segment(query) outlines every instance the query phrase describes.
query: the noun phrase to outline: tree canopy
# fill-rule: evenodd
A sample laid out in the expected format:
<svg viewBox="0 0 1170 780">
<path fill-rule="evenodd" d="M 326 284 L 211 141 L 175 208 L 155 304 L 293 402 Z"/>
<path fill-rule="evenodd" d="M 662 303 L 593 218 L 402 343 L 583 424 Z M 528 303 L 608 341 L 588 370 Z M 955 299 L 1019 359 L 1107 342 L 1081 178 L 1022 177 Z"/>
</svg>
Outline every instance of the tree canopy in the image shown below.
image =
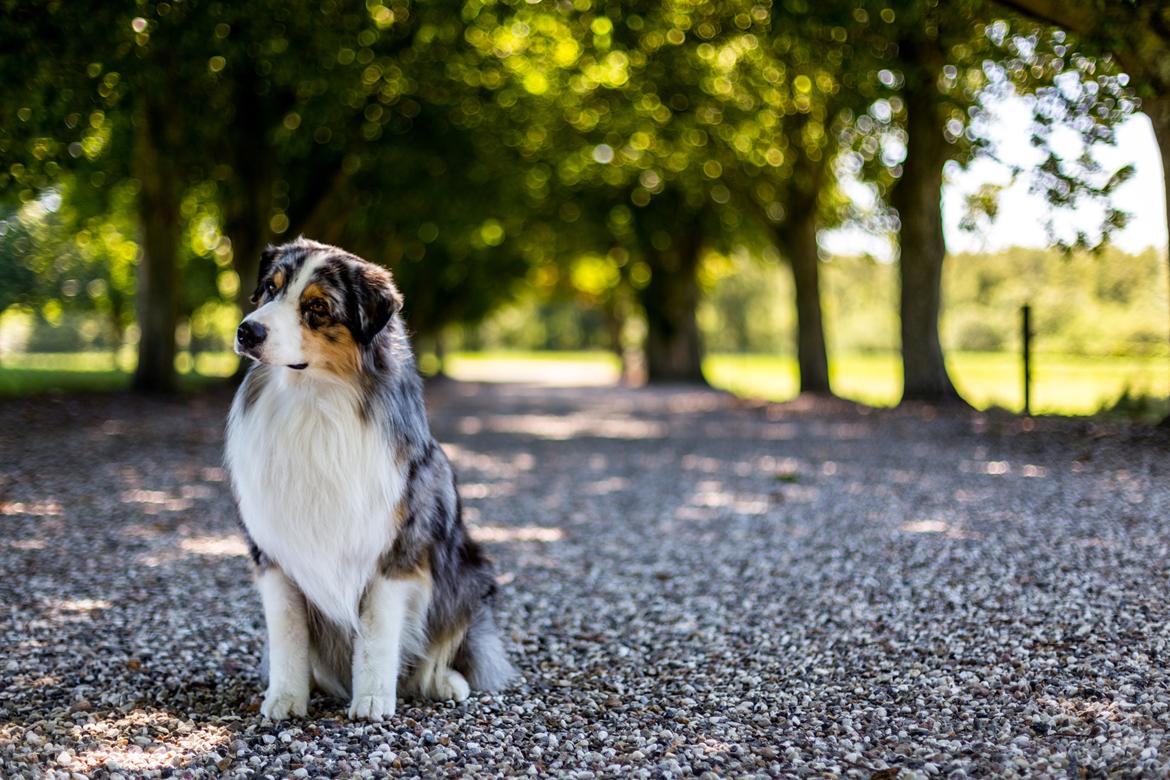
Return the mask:
<svg viewBox="0 0 1170 780">
<path fill-rule="evenodd" d="M 132 6 L 7 0 L 0 30 L 0 100 L 13 118 L 0 127 L 0 306 L 25 306 L 47 320 L 74 309 L 98 315 L 110 344 L 137 338 L 139 386 L 158 390 L 173 386 L 176 343 L 223 345 L 250 292 L 262 246 L 301 233 L 339 244 L 392 269 L 406 297 L 409 325 L 426 338 L 451 324 L 477 322 L 523 287 L 600 310 L 611 348 L 628 347 L 631 320 L 645 323 L 641 347 L 651 379 L 701 380 L 702 337 L 695 318 L 706 254 L 739 250 L 785 262 L 792 270 L 803 390 L 830 392 L 822 308 L 820 230 L 848 224 L 901 239 L 903 348 L 909 393 L 933 400 L 952 394 L 937 337 L 943 246 L 938 202 L 944 167 L 996 152 L 987 142 L 988 102 L 1011 92 L 1033 96 L 1037 143 L 1050 153 L 1031 179 L 1056 208 L 1109 197 L 1127 173 L 1101 170 L 1090 153 L 1068 161 L 1051 150 L 1052 127 L 1073 128 L 1087 144 L 1112 141 L 1112 128 L 1136 107 L 1127 80 L 1104 46 L 986 2 L 675 0 L 654 4 L 601 2 L 260 0 L 232 3 L 178 0 Z M 1125 216 L 1108 209 L 1104 226 L 1059 239 L 1079 248 L 1100 242 Z M 996 192 L 971 199 L 971 227 L 995 212 Z"/>
</svg>

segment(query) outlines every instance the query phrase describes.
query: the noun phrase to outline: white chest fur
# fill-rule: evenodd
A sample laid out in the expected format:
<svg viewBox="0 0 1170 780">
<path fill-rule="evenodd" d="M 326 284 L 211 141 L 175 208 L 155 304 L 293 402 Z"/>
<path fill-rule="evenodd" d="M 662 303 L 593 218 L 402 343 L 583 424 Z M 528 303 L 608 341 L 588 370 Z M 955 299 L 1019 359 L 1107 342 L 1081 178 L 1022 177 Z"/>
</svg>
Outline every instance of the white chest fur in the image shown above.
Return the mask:
<svg viewBox="0 0 1170 780">
<path fill-rule="evenodd" d="M 359 600 L 375 570 L 379 556 L 393 542 L 395 512 L 406 480 L 378 426 L 362 421 L 354 388 L 291 375 L 284 369 L 277 371 L 245 414 L 240 396 L 236 397 L 228 423 L 226 454 L 244 525 L 260 549 L 284 570 L 319 610 L 339 624 L 359 628 Z"/>
</svg>

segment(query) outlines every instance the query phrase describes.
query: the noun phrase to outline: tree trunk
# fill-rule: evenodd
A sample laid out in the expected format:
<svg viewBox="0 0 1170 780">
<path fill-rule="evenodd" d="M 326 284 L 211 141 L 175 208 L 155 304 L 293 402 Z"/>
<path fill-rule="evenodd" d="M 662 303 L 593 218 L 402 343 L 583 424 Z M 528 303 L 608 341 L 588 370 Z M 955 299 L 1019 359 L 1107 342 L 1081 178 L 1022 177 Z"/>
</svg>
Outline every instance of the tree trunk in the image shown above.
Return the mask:
<svg viewBox="0 0 1170 780">
<path fill-rule="evenodd" d="M 259 174 L 259 166 L 253 170 L 246 169 L 235 171 L 246 194 L 234 203 L 225 227 L 231 242 L 233 267 L 239 279 L 236 301 L 241 318 L 253 309 L 251 298 L 258 281 L 260 255 L 267 243 L 269 234 L 267 221 L 271 192 L 271 182 Z M 240 358 L 233 380 L 241 381 L 251 361 Z"/>
<path fill-rule="evenodd" d="M 137 117 L 134 157 L 135 174 L 141 185 L 136 199 L 143 244 L 143 255 L 138 267 L 137 309 L 140 335 L 137 366 L 133 381 L 134 389 L 145 392 L 168 393 L 177 390 L 175 333 L 178 320 L 178 249 L 181 230 L 179 176 L 172 158 L 164 151 L 165 111 L 155 111 L 148 105 Z"/>
<path fill-rule="evenodd" d="M 1164 190 L 1166 201 L 1166 225 L 1170 239 L 1170 94 L 1164 94 L 1143 101 L 1142 110 L 1150 117 L 1160 154 L 1163 172 Z M 1170 414 L 1160 423 L 1164 427 L 1170 427 Z M 1170 241 L 1168 241 L 1167 250 L 1167 262 L 1170 266 Z"/>
<path fill-rule="evenodd" d="M 937 45 L 929 41 L 900 47 L 910 66 L 906 70 L 906 83 L 902 93 L 907 113 L 908 146 L 902 174 L 891 194 L 891 203 L 899 215 L 901 341 L 904 380 L 903 401 L 924 401 L 934 403 L 961 401 L 946 369 L 939 333 L 943 265 L 945 254 L 941 202 L 943 166 L 947 159 L 947 148 L 942 133 L 937 105 L 939 98 L 935 82 L 937 72 L 929 50 Z"/>
<path fill-rule="evenodd" d="M 609 349 L 619 362 L 620 375 L 624 381 L 626 373 L 625 366 L 624 346 L 622 342 L 622 333 L 624 322 L 618 313 L 615 305 L 610 303 L 601 307 L 601 312 Z"/>
<path fill-rule="evenodd" d="M 260 255 L 267 243 L 269 234 L 266 228 L 264 217 L 260 210 L 249 206 L 239 216 L 239 220 L 227 228 L 227 234 L 231 240 L 233 268 L 239 277 L 239 287 L 236 297 L 236 301 L 242 316 L 250 311 L 253 305 L 250 300 L 258 281 Z"/>
<path fill-rule="evenodd" d="M 225 210 L 224 229 L 231 242 L 233 267 L 240 281 L 235 300 L 242 316 L 252 309 L 251 297 L 258 280 L 260 254 L 268 242 L 271 234 L 269 223 L 272 201 L 274 153 L 269 142 L 269 124 L 275 110 L 268 104 L 270 99 L 260 93 L 255 74 L 247 67 L 237 71 L 235 85 L 237 95 L 233 137 L 228 146 L 233 178 Z M 251 361 L 241 358 L 234 378 L 241 380 Z"/>
<path fill-rule="evenodd" d="M 638 294 L 646 314 L 647 332 L 645 346 L 646 378 L 648 382 L 672 382 L 705 383 L 701 368 L 702 354 L 701 338 L 695 316 L 700 296 L 697 273 L 701 247 L 701 232 L 699 215 L 690 215 L 690 219 L 678 222 L 684 226 L 676 232 L 669 247 L 661 251 L 649 249 L 646 258 L 651 270 L 650 283 Z"/>
<path fill-rule="evenodd" d="M 779 241 L 791 265 L 794 283 L 797 315 L 796 345 L 800 379 L 800 392 L 832 396 L 823 323 L 819 277 L 819 256 L 817 238 L 817 211 L 815 203 L 790 211 L 790 220 L 781 228 L 783 235 Z"/>
</svg>

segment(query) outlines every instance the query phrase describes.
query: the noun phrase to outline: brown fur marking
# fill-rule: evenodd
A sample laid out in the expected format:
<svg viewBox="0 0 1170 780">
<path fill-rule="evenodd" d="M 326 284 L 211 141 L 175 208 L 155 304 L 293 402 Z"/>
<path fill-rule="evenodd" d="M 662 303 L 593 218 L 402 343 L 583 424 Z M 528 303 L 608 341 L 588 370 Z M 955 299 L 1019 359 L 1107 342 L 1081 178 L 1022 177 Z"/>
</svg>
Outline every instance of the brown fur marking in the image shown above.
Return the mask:
<svg viewBox="0 0 1170 780">
<path fill-rule="evenodd" d="M 424 553 L 409 567 L 404 566 L 395 562 L 392 552 L 385 553 L 379 561 L 379 570 L 383 576 L 393 579 L 417 579 L 430 585 L 432 578 L 429 555 L 429 551 Z"/>
<path fill-rule="evenodd" d="M 323 301 L 328 308 L 330 300 L 318 283 L 311 283 L 302 292 L 300 303 L 302 311 L 303 347 L 307 361 L 312 365 L 323 368 L 347 379 L 360 371 L 360 356 L 358 347 L 348 327 L 329 316 L 324 317 L 319 325 L 310 326 L 310 316 L 304 307 L 312 301 Z"/>
</svg>

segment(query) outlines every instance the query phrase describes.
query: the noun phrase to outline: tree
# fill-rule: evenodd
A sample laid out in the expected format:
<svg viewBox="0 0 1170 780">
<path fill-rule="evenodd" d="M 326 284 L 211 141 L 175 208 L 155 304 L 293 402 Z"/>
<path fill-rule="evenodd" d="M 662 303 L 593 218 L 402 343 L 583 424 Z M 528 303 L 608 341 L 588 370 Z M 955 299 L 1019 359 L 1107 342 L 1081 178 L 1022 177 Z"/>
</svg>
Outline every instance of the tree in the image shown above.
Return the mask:
<svg viewBox="0 0 1170 780">
<path fill-rule="evenodd" d="M 940 97 L 935 86 L 945 59 L 936 39 L 932 39 L 927 29 L 923 34 L 909 33 L 898 41 L 904 84 L 902 93 L 908 142 L 901 178 L 891 187 L 890 204 L 899 215 L 901 347 L 904 383 L 903 400 L 954 401 L 960 399 L 946 369 L 938 328 L 941 306 L 942 269 L 946 253 L 940 204 L 944 164 L 950 155 L 941 129 Z"/>
<path fill-rule="evenodd" d="M 412 46 L 420 21 L 404 4 L 342 4 L 320 7 L 311 3 L 257 2 L 209 6 L 202 55 L 209 63 L 208 95 L 211 130 L 205 136 L 216 166 L 208 174 L 216 180 L 222 232 L 230 239 L 232 261 L 240 280 L 236 297 L 240 309 L 247 310 L 262 249 L 268 242 L 304 231 L 329 232 L 331 222 L 344 221 L 352 208 L 338 193 L 383 144 L 401 142 L 402 104 L 408 98 L 399 60 Z"/>
<path fill-rule="evenodd" d="M 1078 160 L 1063 163 L 1052 149 L 1033 182 L 1046 191 L 1054 208 L 1072 206 L 1082 198 L 1108 200 L 1126 172 L 1104 177 L 1087 150 L 1092 143 L 1113 141 L 1113 129 L 1129 109 L 1106 62 L 1074 54 L 1057 39 L 1039 34 L 1035 24 L 1014 28 L 994 19 L 990 6 L 978 0 L 954 4 L 924 3 L 899 12 L 896 29 L 897 55 L 889 65 L 899 83 L 900 100 L 892 113 L 900 123 L 906 150 L 895 182 L 887 189 L 889 202 L 898 213 L 901 284 L 900 302 L 904 385 L 903 399 L 933 402 L 961 402 L 947 372 L 938 332 L 944 252 L 940 193 L 944 165 L 953 159 L 962 166 L 978 155 L 994 153 L 987 134 L 988 99 L 1012 92 L 1033 95 L 1039 126 L 1035 139 L 1043 147 L 1049 142 L 1048 130 L 1057 123 L 1080 133 L 1087 152 Z M 1121 213 L 1109 208 L 1095 240 L 1099 242 L 1124 221 Z M 1074 243 L 1081 246 L 1093 240 L 1080 230 Z M 879 13 L 893 22 L 894 11 L 885 9 Z"/>
<path fill-rule="evenodd" d="M 0 181 L 8 198 L 26 203 L 43 195 L 55 184 L 62 170 L 85 168 L 92 159 L 108 184 L 133 178 L 138 180 L 137 209 L 142 232 L 143 257 L 139 265 L 138 294 L 140 333 L 136 387 L 164 391 L 174 388 L 174 334 L 177 318 L 177 242 L 179 231 L 179 198 L 186 176 L 182 125 L 165 108 L 169 88 L 183 89 L 185 74 L 168 46 L 148 48 L 149 34 L 146 21 L 107 10 L 17 3 L 7 10 L 3 42 L 5 75 L 24 67 L 27 76 L 5 82 L 28 85 L 25 93 L 4 95 L 6 105 L 17 105 L 18 124 L 6 126 L 0 135 L 0 152 L 15 174 Z M 182 29 L 183 8 L 177 8 L 175 29 Z M 162 74 L 167 73 L 171 82 L 164 84 Z"/>
<path fill-rule="evenodd" d="M 650 272 L 648 283 L 639 291 L 638 298 L 645 312 L 647 333 L 644 349 L 647 380 L 654 382 L 679 382 L 705 384 L 702 368 L 703 347 L 695 315 L 699 302 L 700 290 L 697 278 L 709 216 L 703 204 L 690 200 L 685 192 L 667 190 L 634 213 L 634 222 L 639 248 Z"/>
<path fill-rule="evenodd" d="M 1100 2 L 1040 0 L 999 0 L 1001 5 L 1040 22 L 1057 26 L 1073 34 L 1082 45 L 1115 58 L 1134 83 L 1134 88 L 1141 101 L 1141 110 L 1150 118 L 1161 157 L 1166 198 L 1166 223 L 1170 231 L 1170 68 L 1166 54 L 1170 47 L 1170 5 L 1163 3 L 1124 2 L 1117 0 Z M 1166 260 L 1170 264 L 1170 246 Z"/>
<path fill-rule="evenodd" d="M 790 264 L 793 276 L 796 308 L 796 348 L 801 394 L 832 395 L 822 312 L 820 274 L 820 254 L 818 238 L 823 180 L 830 175 L 827 169 L 829 162 L 801 155 L 794 169 L 794 191 L 802 192 L 806 198 L 792 197 L 783 228 L 776 228 L 774 241 Z"/>
<path fill-rule="evenodd" d="M 751 45 L 757 38 L 765 44 L 742 46 L 738 57 L 728 57 L 730 46 L 709 60 L 720 63 L 734 61 L 734 68 L 722 67 L 725 84 L 734 84 L 734 90 L 725 101 L 724 120 L 735 132 L 720 134 L 738 160 L 730 177 L 742 201 L 751 205 L 772 242 L 789 263 L 793 276 L 797 318 L 796 343 L 801 393 L 831 394 L 821 301 L 819 229 L 859 223 L 859 210 L 851 209 L 840 185 L 843 175 L 884 176 L 884 170 L 872 164 L 873 152 L 852 149 L 857 121 L 882 94 L 887 91 L 875 74 L 888 43 L 865 9 L 851 4 L 828 3 L 810 7 L 802 3 L 784 3 L 764 14 L 758 6 L 743 7 L 734 21 L 752 20 L 744 36 Z"/>
<path fill-rule="evenodd" d="M 29 87 L 3 96 L 7 105 L 18 105 L 19 124 L 0 127 L 0 149 L 7 173 L 0 180 L 3 195 L 13 203 L 33 201 L 59 185 L 62 174 L 73 169 L 101 179 L 99 189 L 135 188 L 140 232 L 137 297 L 141 335 L 135 387 L 164 392 L 175 388 L 175 332 L 179 319 L 191 309 L 180 275 L 196 242 L 205 260 L 229 256 L 238 276 L 233 293 L 241 308 L 247 307 L 262 246 L 269 241 L 304 230 L 349 243 L 376 261 L 394 263 L 430 255 L 414 302 L 419 324 L 431 332 L 447 321 L 478 317 L 508 293 L 508 281 L 524 271 L 516 253 L 503 252 L 505 198 L 492 196 L 497 182 L 514 181 L 484 165 L 457 166 L 458 158 L 508 161 L 477 143 L 472 125 L 456 116 L 477 89 L 446 77 L 451 58 L 475 51 L 462 43 L 463 22 L 446 6 L 413 8 L 403 2 L 318 4 L 257 1 L 233 4 L 193 2 L 142 7 L 140 17 L 119 9 L 15 4 L 3 29 L 5 90 L 18 83 Z M 193 230 L 193 201 L 217 238 L 187 242 Z M 435 176 L 445 164 L 461 181 Z"/>
<path fill-rule="evenodd" d="M 524 144 L 529 155 L 549 172 L 549 202 L 562 217 L 562 229 L 586 231 L 599 221 L 580 218 L 580 203 L 608 203 L 609 247 L 596 235 L 580 235 L 578 247 L 594 256 L 629 258 L 629 268 L 619 271 L 619 278 L 628 279 L 644 312 L 647 332 L 643 348 L 649 381 L 702 381 L 702 347 L 694 309 L 700 295 L 698 272 L 703 247 L 714 245 L 725 231 L 731 196 L 721 172 L 734 161 L 713 138 L 723 123 L 721 101 L 703 84 L 709 73 L 700 52 L 732 24 L 717 25 L 693 12 L 712 13 L 713 4 L 672 3 L 645 9 L 613 7 L 577 11 L 514 2 L 478 14 L 467 38 L 501 60 L 500 73 L 516 107 L 524 106 L 529 122 Z"/>
</svg>

